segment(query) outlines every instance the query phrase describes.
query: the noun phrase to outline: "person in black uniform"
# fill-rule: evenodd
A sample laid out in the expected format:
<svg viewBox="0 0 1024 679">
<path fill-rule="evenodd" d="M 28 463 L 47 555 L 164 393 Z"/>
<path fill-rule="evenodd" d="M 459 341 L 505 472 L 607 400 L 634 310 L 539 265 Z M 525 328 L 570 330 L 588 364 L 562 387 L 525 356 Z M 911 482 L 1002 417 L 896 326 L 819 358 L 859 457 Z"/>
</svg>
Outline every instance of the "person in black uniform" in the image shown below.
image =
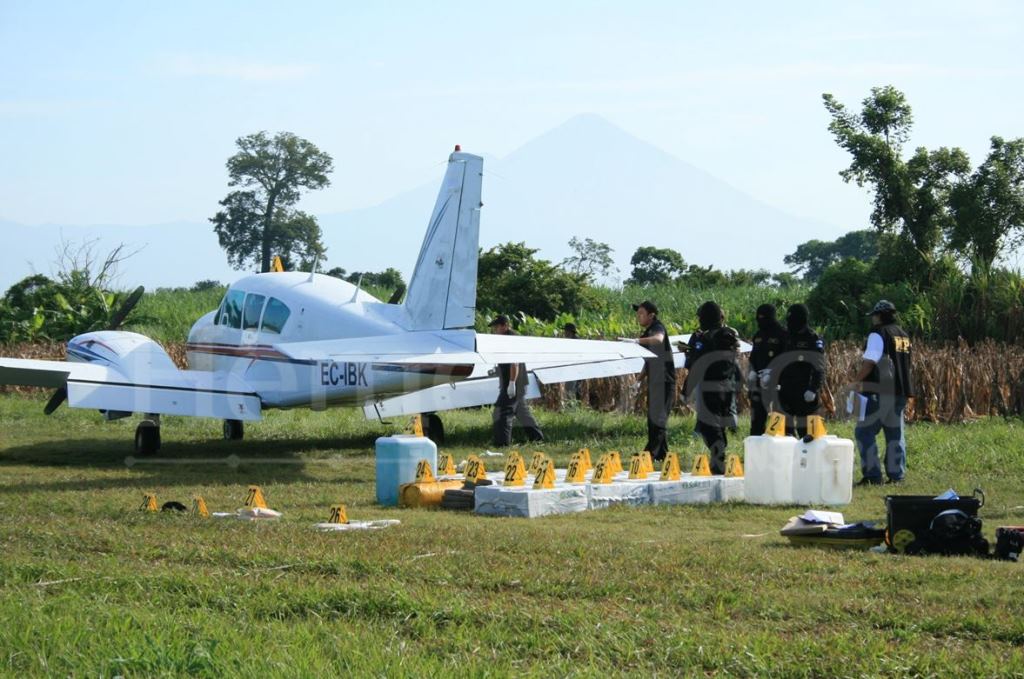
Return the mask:
<svg viewBox="0 0 1024 679">
<path fill-rule="evenodd" d="M 859 417 L 855 432 L 862 462 L 862 478 L 858 485 L 879 484 L 883 481 L 876 440 L 879 430 L 883 431 L 886 445 L 885 468 L 888 483 L 901 483 L 906 476 L 906 446 L 904 432 L 904 412 L 909 398 L 915 395 L 911 364 L 912 355 L 910 337 L 896 322 L 896 307 L 888 300 L 880 300 L 870 312 L 873 328 L 867 339 L 861 367 L 855 379 L 853 388 L 859 395 L 863 408 L 863 417 Z"/>
<path fill-rule="evenodd" d="M 778 387 L 780 405 L 786 416 L 786 433 L 802 438 L 807 434 L 806 417 L 817 412 L 820 406 L 820 391 L 825 375 L 824 341 L 809 325 L 809 311 L 804 304 L 794 304 L 787 309 L 786 322 L 787 336 L 783 358 L 779 363 Z"/>
<path fill-rule="evenodd" d="M 739 339 L 736 330 L 724 324 L 724 314 L 718 304 L 708 300 L 698 310 L 699 330 L 690 339 L 687 350 L 685 366 L 688 372 L 684 389 L 687 397 L 695 399 L 697 416 L 696 430 L 702 437 L 709 451 L 710 465 L 713 474 L 725 474 L 725 452 L 727 444 L 726 428 L 736 428 L 736 395 L 741 379 L 737 359 L 739 347 Z"/>
<path fill-rule="evenodd" d="M 498 364 L 499 386 L 498 396 L 493 413 L 493 441 L 496 446 L 506 446 L 511 444 L 513 420 L 517 419 L 524 429 L 530 441 L 543 441 L 543 434 L 539 425 L 530 411 L 525 399 L 528 385 L 528 374 L 524 364 Z M 492 333 L 502 335 L 515 335 L 509 324 L 509 319 L 503 315 L 499 315 L 490 324 Z"/>
<path fill-rule="evenodd" d="M 774 393 L 768 390 L 771 379 L 771 364 L 775 357 L 780 355 L 785 351 L 786 332 L 776 318 L 776 307 L 771 304 L 763 304 L 757 308 L 756 315 L 758 329 L 752 340 L 753 346 L 749 356 L 748 391 L 751 403 L 751 423 L 750 436 L 764 435 L 768 413 L 775 405 Z"/>
<path fill-rule="evenodd" d="M 653 460 L 663 460 L 668 452 L 667 433 L 667 422 L 675 397 L 676 374 L 672 350 L 667 330 L 658 317 L 658 308 L 652 301 L 645 301 L 631 306 L 635 311 L 638 324 L 644 329 L 639 339 L 625 339 L 639 344 L 653 353 L 654 357 L 645 359 L 644 373 L 647 377 L 648 397 L 648 412 L 647 416 L 648 438 L 645 449 L 650 453 Z"/>
</svg>

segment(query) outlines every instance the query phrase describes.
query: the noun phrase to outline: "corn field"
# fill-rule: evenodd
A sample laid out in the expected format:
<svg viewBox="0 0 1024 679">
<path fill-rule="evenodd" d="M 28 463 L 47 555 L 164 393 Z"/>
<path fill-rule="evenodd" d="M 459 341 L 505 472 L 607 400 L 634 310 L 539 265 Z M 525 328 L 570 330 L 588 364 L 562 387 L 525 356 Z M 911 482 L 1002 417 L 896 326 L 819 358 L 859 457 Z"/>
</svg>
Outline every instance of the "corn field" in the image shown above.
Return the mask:
<svg viewBox="0 0 1024 679">
<path fill-rule="evenodd" d="M 986 416 L 1024 416 L 1024 347 L 988 341 L 971 347 L 966 345 L 915 343 L 913 366 L 917 395 L 907 410 L 907 420 L 947 423 L 958 423 Z M 646 409 L 646 389 L 634 376 L 586 381 L 580 384 L 581 403 L 598 411 L 644 413 Z M 852 380 L 860 364 L 860 346 L 851 342 L 836 342 L 827 346 L 827 375 L 822 397 L 824 415 L 833 418 L 845 417 L 844 386 Z M 64 360 L 64 343 L 36 343 L 5 346 L 2 353 L 10 357 Z M 543 388 L 543 403 L 548 409 L 559 410 L 566 401 L 565 390 L 561 384 Z M 165 343 L 164 348 L 179 367 L 186 367 L 185 344 Z M 680 370 L 677 381 L 676 412 L 687 413 L 693 410 L 679 398 L 686 371 Z M 748 412 L 749 403 L 744 392 L 739 399 L 739 412 Z M 0 392 L 30 391 L 22 388 L 0 387 Z M 746 374 L 746 356 L 741 358 L 741 367 Z"/>
</svg>

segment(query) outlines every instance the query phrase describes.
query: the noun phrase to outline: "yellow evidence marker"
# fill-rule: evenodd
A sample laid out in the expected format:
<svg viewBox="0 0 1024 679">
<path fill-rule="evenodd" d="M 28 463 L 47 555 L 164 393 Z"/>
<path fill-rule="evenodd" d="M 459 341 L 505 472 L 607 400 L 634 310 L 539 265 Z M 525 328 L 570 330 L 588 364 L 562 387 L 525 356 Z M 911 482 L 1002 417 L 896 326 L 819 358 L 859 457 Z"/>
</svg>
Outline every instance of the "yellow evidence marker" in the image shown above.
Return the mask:
<svg viewBox="0 0 1024 679">
<path fill-rule="evenodd" d="M 681 470 L 677 453 L 668 452 L 662 465 L 660 480 L 665 481 L 676 481 L 681 479 Z"/>
<path fill-rule="evenodd" d="M 197 516 L 204 518 L 209 518 L 210 514 L 203 496 L 198 495 L 193 497 L 193 501 L 192 505 L 191 514 Z"/>
<path fill-rule="evenodd" d="M 781 437 L 785 436 L 786 424 L 784 414 L 776 412 L 769 412 L 766 425 L 765 435 Z"/>
<path fill-rule="evenodd" d="M 590 450 L 587 448 L 581 448 L 577 453 L 581 458 L 583 462 L 584 468 L 584 473 L 589 470 L 593 469 L 593 464 L 591 458 Z"/>
<path fill-rule="evenodd" d="M 534 489 L 553 489 L 555 485 L 555 463 L 550 459 L 545 459 L 535 478 L 533 486 Z"/>
<path fill-rule="evenodd" d="M 649 451 L 644 451 L 640 454 L 643 459 L 645 469 L 647 473 L 653 473 L 654 469 L 653 460 Z"/>
<path fill-rule="evenodd" d="M 156 512 L 159 510 L 155 494 L 144 494 L 142 504 L 140 507 L 140 511 Z"/>
<path fill-rule="evenodd" d="M 424 458 L 420 460 L 417 464 L 415 483 L 431 483 L 436 481 L 433 473 L 431 467 L 429 460 Z"/>
<path fill-rule="evenodd" d="M 641 480 L 647 478 L 647 470 L 645 461 L 642 453 L 637 453 L 631 456 L 629 474 L 628 478 L 632 480 Z"/>
<path fill-rule="evenodd" d="M 744 471 L 742 463 L 738 455 L 732 454 L 727 457 L 725 467 L 725 477 L 744 477 Z"/>
<path fill-rule="evenodd" d="M 565 481 L 568 483 L 585 483 L 586 479 L 587 461 L 583 454 L 583 449 L 573 455 L 570 461 Z"/>
<path fill-rule="evenodd" d="M 254 508 L 267 509 L 268 507 L 261 489 L 259 486 L 254 485 L 249 486 L 248 493 L 244 505 L 247 508 Z"/>
<path fill-rule="evenodd" d="M 611 473 L 614 475 L 622 472 L 623 468 L 619 451 L 611 451 L 605 455 L 610 456 L 611 464 Z"/>
<path fill-rule="evenodd" d="M 529 469 L 529 473 L 532 475 L 537 475 L 542 467 L 544 461 L 548 459 L 545 453 L 538 451 L 533 455 Z"/>
<path fill-rule="evenodd" d="M 285 271 L 281 257 L 277 255 L 275 255 L 272 260 L 271 269 L 272 272 L 283 272 Z"/>
<path fill-rule="evenodd" d="M 825 425 L 824 418 L 817 415 L 811 415 L 807 417 L 807 433 L 814 439 L 818 439 L 827 435 L 827 431 Z"/>
<path fill-rule="evenodd" d="M 347 516 L 347 507 L 343 504 L 336 504 L 331 506 L 330 511 L 330 517 L 327 523 L 338 524 L 348 524 L 349 520 Z"/>
<path fill-rule="evenodd" d="M 526 467 L 523 459 L 518 453 L 510 454 L 510 456 L 505 468 L 504 486 L 517 487 L 525 485 L 526 473 Z"/>
<path fill-rule="evenodd" d="M 709 459 L 707 454 L 700 454 L 695 458 L 692 469 L 692 476 L 712 476 L 709 464 Z"/>
<path fill-rule="evenodd" d="M 471 455 L 467 458 L 467 462 L 464 471 L 464 480 L 475 483 L 486 478 L 486 470 L 483 462 L 477 455 Z"/>
<path fill-rule="evenodd" d="M 424 432 L 422 422 L 422 416 L 417 414 L 412 419 L 411 424 L 411 428 L 412 434 L 418 437 L 424 437 Z"/>
<path fill-rule="evenodd" d="M 455 475 L 457 472 L 453 456 L 448 453 L 440 453 L 438 460 L 438 475 Z"/>
<path fill-rule="evenodd" d="M 612 482 L 614 476 L 613 467 L 613 460 L 610 453 L 604 456 L 600 459 L 595 467 L 594 472 L 591 479 L 591 483 L 600 484 L 608 484 Z"/>
</svg>

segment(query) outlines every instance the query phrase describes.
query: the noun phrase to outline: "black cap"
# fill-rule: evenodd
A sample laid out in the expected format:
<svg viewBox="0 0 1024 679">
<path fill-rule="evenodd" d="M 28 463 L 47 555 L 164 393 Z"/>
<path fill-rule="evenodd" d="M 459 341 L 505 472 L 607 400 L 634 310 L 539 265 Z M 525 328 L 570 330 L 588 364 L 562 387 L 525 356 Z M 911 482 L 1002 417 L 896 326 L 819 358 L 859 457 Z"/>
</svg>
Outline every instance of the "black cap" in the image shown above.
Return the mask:
<svg viewBox="0 0 1024 679">
<path fill-rule="evenodd" d="M 577 328 L 574 323 L 569 322 L 564 324 L 563 331 L 577 333 Z"/>
<path fill-rule="evenodd" d="M 489 327 L 492 327 L 500 325 L 509 325 L 509 320 L 507 316 L 503 314 L 497 316 L 489 323 Z"/>
<path fill-rule="evenodd" d="M 636 304 L 631 305 L 634 311 L 644 308 L 648 313 L 656 315 L 658 314 L 658 308 L 652 301 L 646 300 Z"/>
<path fill-rule="evenodd" d="M 894 313 L 897 311 L 895 306 L 887 300 L 883 299 L 877 302 L 867 316 L 889 312 L 890 313 Z"/>
</svg>

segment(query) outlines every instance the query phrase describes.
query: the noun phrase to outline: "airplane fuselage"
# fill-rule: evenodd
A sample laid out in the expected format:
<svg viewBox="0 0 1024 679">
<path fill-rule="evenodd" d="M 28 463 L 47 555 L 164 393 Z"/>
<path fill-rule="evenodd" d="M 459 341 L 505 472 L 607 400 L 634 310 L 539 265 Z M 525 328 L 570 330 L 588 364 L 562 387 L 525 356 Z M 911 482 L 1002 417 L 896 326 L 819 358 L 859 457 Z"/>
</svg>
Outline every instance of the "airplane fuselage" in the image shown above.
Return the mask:
<svg viewBox="0 0 1024 679">
<path fill-rule="evenodd" d="M 187 352 L 189 369 L 230 373 L 239 376 L 259 392 L 264 408 L 310 407 L 316 409 L 332 406 L 359 405 L 377 399 L 463 379 L 472 372 L 472 367 L 419 364 L 402 366 L 369 360 L 334 360 L 329 354 L 315 359 L 293 358 L 276 349 L 274 345 L 331 340 L 395 336 L 407 333 L 407 320 L 402 306 L 383 303 L 347 282 L 329 276 L 296 272 L 251 275 L 231 285 L 218 309 L 201 317 L 193 326 L 188 337 Z"/>
</svg>

